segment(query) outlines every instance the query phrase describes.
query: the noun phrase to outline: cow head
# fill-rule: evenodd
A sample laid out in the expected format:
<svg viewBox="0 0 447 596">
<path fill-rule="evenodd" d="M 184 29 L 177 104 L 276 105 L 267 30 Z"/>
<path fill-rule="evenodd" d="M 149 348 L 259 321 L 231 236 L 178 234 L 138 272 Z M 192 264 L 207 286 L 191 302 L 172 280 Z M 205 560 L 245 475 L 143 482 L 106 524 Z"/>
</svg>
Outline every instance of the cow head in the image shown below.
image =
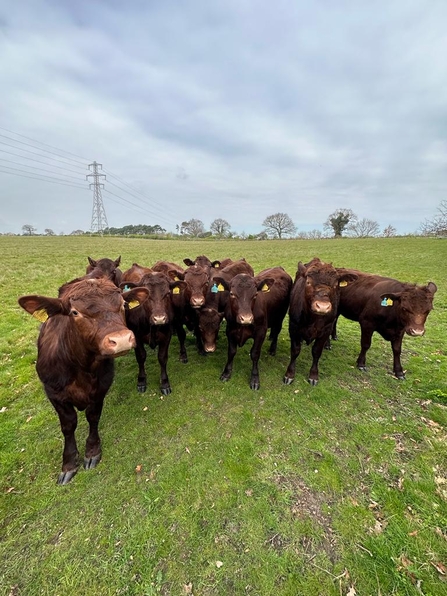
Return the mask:
<svg viewBox="0 0 447 596">
<path fill-rule="evenodd" d="M 229 307 L 234 318 L 238 324 L 245 325 L 250 325 L 254 323 L 254 318 L 253 309 L 259 292 L 267 292 L 274 283 L 274 278 L 263 279 L 259 280 L 247 274 L 238 274 L 228 282 L 223 277 L 215 276 L 212 281 L 218 285 L 229 291 Z"/>
<path fill-rule="evenodd" d="M 380 296 L 381 304 L 383 307 L 398 309 L 400 318 L 405 327 L 405 332 L 411 336 L 422 336 L 425 332 L 425 323 L 428 316 L 433 307 L 433 300 L 437 287 L 432 281 L 426 286 L 411 286 L 406 288 L 400 292 L 389 292 Z"/>
<path fill-rule="evenodd" d="M 213 308 L 203 308 L 198 311 L 198 325 L 200 334 L 205 352 L 210 353 L 215 353 L 218 334 L 224 314 Z"/>
<path fill-rule="evenodd" d="M 86 269 L 86 274 L 94 274 L 93 277 L 97 277 L 101 276 L 111 280 L 115 285 L 119 286 L 121 281 L 122 273 L 119 267 L 121 259 L 121 256 L 114 260 L 107 258 L 103 258 L 98 260 L 94 260 L 89 256 L 88 258 L 89 264 Z"/>
<path fill-rule="evenodd" d="M 148 294 L 147 290 L 139 288 L 129 293 L 124 299 L 119 289 L 110 281 L 103 278 L 97 279 L 85 279 L 68 284 L 58 298 L 35 295 L 19 297 L 19 305 L 42 322 L 48 321 L 47 325 L 55 331 L 67 332 L 66 336 L 74 344 L 68 348 L 75 349 L 80 345 L 88 351 L 92 352 L 101 357 L 115 357 L 125 353 L 135 346 L 135 339 L 133 333 L 125 326 L 125 301 L 132 307 L 138 305 L 146 299 Z"/>
<path fill-rule="evenodd" d="M 199 309 L 204 305 L 209 284 L 209 275 L 208 270 L 199 265 L 194 265 L 187 268 L 182 279 L 186 282 L 186 298 L 189 302 L 192 308 Z"/>
<path fill-rule="evenodd" d="M 151 272 L 143 275 L 137 285 L 148 290 L 148 296 L 144 306 L 148 315 L 150 324 L 153 325 L 164 325 L 169 323 L 172 319 L 172 296 L 185 291 L 186 283 L 181 280 L 172 281 L 165 273 L 159 272 Z M 129 282 L 123 282 L 121 285 L 124 289 L 136 287 L 136 284 Z"/>
<path fill-rule="evenodd" d="M 306 301 L 310 306 L 311 311 L 315 314 L 324 316 L 336 312 L 339 299 L 339 290 L 340 286 L 356 279 L 356 275 L 352 273 L 342 272 L 337 271 L 330 263 L 324 263 L 319 258 L 315 258 L 306 265 L 299 261 L 296 279 L 303 278 L 305 285 L 305 295 Z"/>
</svg>

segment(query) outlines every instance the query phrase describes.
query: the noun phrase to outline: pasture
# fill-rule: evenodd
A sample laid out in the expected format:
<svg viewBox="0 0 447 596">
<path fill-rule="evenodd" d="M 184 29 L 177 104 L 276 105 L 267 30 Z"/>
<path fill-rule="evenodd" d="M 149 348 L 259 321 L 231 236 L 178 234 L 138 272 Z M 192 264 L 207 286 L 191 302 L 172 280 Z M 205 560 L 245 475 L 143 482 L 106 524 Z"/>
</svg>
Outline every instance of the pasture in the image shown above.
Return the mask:
<svg viewBox="0 0 447 596">
<path fill-rule="evenodd" d="M 333 596 L 445 595 L 447 591 L 447 343 L 446 334 L 447 312 L 447 241 L 427 238 L 351 239 L 308 241 L 160 241 L 140 239 L 72 237 L 0 237 L 2 260 L 0 338 L 0 596 L 60 595 L 199 596 Z M 106 399 L 100 426 L 104 456 L 96 470 L 80 470 L 68 486 L 57 486 L 62 440 L 58 419 L 44 393 L 35 370 L 38 322 L 18 307 L 17 298 L 25 293 L 56 296 L 59 285 L 84 273 L 88 258 L 121 257 L 123 271 L 134 262 L 149 266 L 161 258 L 176 262 L 202 254 L 214 259 L 246 257 L 256 271 L 280 264 L 294 277 L 298 261 L 308 262 L 315 255 L 338 266 L 355 268 L 418 283 L 436 282 L 438 288 L 423 338 L 404 337 L 402 356 L 407 381 L 393 379 L 391 347 L 376 334 L 367 357 L 368 373 L 354 367 L 360 347 L 359 324 L 339 319 L 339 339 L 320 359 L 320 382 L 315 388 L 306 383 L 311 361 L 310 347 L 304 346 L 298 359 L 296 379 L 290 387 L 281 383 L 289 360 L 287 317 L 280 338 L 276 357 L 267 356 L 267 341 L 260 360 L 260 391 L 249 389 L 251 341 L 237 352 L 232 379 L 224 384 L 218 379 L 226 361 L 226 337 L 222 328 L 216 353 L 199 357 L 192 334 L 187 336 L 188 364 L 179 363 L 177 337 L 171 343 L 168 370 L 173 394 L 161 396 L 158 385 L 159 370 L 155 354 L 148 349 L 148 391 L 142 395 L 136 391 L 136 361 L 133 352 L 115 361 L 115 381 Z M 80 447 L 86 441 L 86 422 L 81 412 L 77 433 Z"/>
</svg>

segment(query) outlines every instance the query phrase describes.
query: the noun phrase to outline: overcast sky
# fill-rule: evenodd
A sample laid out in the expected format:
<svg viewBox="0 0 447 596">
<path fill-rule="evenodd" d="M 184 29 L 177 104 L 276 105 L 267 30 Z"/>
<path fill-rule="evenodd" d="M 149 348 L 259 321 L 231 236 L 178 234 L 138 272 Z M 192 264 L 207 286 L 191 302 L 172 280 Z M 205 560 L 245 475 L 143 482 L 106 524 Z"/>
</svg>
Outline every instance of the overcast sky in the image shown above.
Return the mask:
<svg viewBox="0 0 447 596">
<path fill-rule="evenodd" d="M 299 230 L 321 229 L 329 214 L 338 208 L 351 208 L 358 216 L 378 220 L 381 229 L 391 224 L 401 233 L 414 233 L 425 219 L 433 218 L 441 201 L 447 199 L 447 2 L 443 0 L 313 0 L 215 0 L 127 0 L 22 0 L 14 2 L 0 0 L 0 232 L 21 233 L 23 224 L 33 225 L 40 234 L 50 227 L 56 234 L 91 228 L 93 195 L 85 179 L 88 163 L 101 162 L 107 177 L 102 197 L 109 227 L 146 223 L 174 231 L 181 222 L 196 217 L 208 228 L 215 218 L 226 218 L 234 232 L 261 232 L 264 218 L 276 212 L 287 212 Z"/>
</svg>

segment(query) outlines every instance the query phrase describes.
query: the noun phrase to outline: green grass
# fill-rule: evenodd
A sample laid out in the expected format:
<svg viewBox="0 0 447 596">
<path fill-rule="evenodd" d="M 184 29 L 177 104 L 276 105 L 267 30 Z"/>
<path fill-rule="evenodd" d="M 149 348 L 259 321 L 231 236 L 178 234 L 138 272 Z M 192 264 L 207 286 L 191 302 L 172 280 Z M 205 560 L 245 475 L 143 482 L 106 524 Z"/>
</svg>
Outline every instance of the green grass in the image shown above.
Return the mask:
<svg viewBox="0 0 447 596">
<path fill-rule="evenodd" d="M 0 321 L 0 596 L 158 595 L 340 596 L 355 591 L 357 595 L 442 596 L 447 593 L 443 564 L 447 566 L 447 382 L 446 375 L 447 243 L 439 239 L 414 238 L 302 241 L 161 241 L 138 239 L 67 237 L 0 237 L 3 266 L 0 281 L 3 312 Z M 141 395 L 136 390 L 137 367 L 133 353 L 116 361 L 116 379 L 106 399 L 100 426 L 104 458 L 94 471 L 81 470 L 66 488 L 55 485 L 61 462 L 62 439 L 57 418 L 34 371 L 38 323 L 17 306 L 18 295 L 35 293 L 55 295 L 60 284 L 84 272 L 88 256 L 116 258 L 121 253 L 124 270 L 135 261 L 147 266 L 162 258 L 181 263 L 183 258 L 206 254 L 213 259 L 245 256 L 256 271 L 280 264 L 294 277 L 297 263 L 317 256 L 338 266 L 353 267 L 420 283 L 434 281 L 439 287 L 423 338 L 404 338 L 402 359 L 408 380 L 401 382 L 393 379 L 391 347 L 375 334 L 367 359 L 367 374 L 354 368 L 359 349 L 359 326 L 340 319 L 338 343 L 321 357 L 319 385 L 309 387 L 310 348 L 303 345 L 293 385 L 281 384 L 290 355 L 286 323 L 281 334 L 276 357 L 269 357 L 265 345 L 260 362 L 261 390 L 250 391 L 250 344 L 237 351 L 232 379 L 224 384 L 218 379 L 226 360 L 226 339 L 222 332 L 216 353 L 203 358 L 197 354 L 192 336 L 187 336 L 188 364 L 178 362 L 178 339 L 172 339 L 168 368 L 173 394 L 161 397 L 156 353 L 147 352 L 148 391 Z M 82 447 L 88 427 L 81 412 L 76 436 Z"/>
</svg>

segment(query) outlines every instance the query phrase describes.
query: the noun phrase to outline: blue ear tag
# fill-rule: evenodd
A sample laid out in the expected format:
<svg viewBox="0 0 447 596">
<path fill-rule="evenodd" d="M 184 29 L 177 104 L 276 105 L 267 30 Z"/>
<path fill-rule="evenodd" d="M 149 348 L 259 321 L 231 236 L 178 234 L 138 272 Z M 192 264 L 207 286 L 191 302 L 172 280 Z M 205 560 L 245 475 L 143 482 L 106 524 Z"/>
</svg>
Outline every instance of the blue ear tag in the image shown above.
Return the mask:
<svg viewBox="0 0 447 596">
<path fill-rule="evenodd" d="M 384 307 L 388 306 L 387 299 L 388 298 L 384 298 L 381 303 L 381 306 L 386 306 Z"/>
<path fill-rule="evenodd" d="M 130 290 L 130 289 L 127 284 L 126 284 L 124 288 L 124 292 L 126 292 Z"/>
<path fill-rule="evenodd" d="M 211 289 L 211 292 L 214 293 L 218 293 L 219 291 L 216 283 L 215 282 Z"/>
</svg>

